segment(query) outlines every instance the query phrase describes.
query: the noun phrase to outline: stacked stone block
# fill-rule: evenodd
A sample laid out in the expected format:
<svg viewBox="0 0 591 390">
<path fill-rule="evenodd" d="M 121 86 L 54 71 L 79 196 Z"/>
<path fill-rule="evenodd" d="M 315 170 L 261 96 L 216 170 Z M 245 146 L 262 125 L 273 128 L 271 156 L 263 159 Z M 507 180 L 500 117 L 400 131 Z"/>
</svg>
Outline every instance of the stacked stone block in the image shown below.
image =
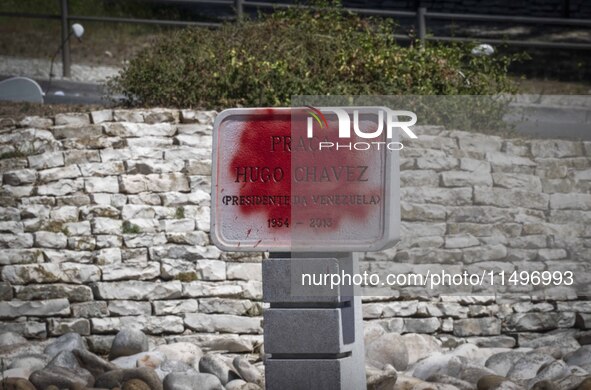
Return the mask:
<svg viewBox="0 0 591 390">
<path fill-rule="evenodd" d="M 155 342 L 182 340 L 194 342 L 205 348 L 250 353 L 262 345 L 261 253 L 224 253 L 213 246 L 209 237 L 212 124 L 216 112 L 156 109 L 152 110 L 102 110 L 89 113 L 59 114 L 52 118 L 29 117 L 0 133 L 0 169 L 2 181 L 0 200 L 0 332 L 13 331 L 33 339 L 43 339 L 74 331 L 85 336 L 91 348 L 98 352 L 106 350 L 114 333 L 125 327 L 135 327 L 155 337 Z M 406 140 L 401 156 L 401 187 L 402 239 L 398 247 L 366 255 L 361 268 L 372 271 L 468 268 L 475 272 L 486 269 L 572 269 L 579 277 L 588 278 L 591 245 L 591 142 L 511 139 L 432 127 L 417 128 L 418 140 Z M 513 345 L 538 333 L 575 327 L 583 337 L 591 326 L 591 301 L 586 300 L 588 292 L 562 286 L 552 290 L 552 299 L 528 298 L 528 288 L 519 291 L 527 299 L 445 294 L 430 298 L 418 291 L 395 288 L 387 292 L 390 298 L 364 297 L 364 319 L 391 331 L 435 334 L 446 340 L 468 339 L 481 345 Z"/>
</svg>

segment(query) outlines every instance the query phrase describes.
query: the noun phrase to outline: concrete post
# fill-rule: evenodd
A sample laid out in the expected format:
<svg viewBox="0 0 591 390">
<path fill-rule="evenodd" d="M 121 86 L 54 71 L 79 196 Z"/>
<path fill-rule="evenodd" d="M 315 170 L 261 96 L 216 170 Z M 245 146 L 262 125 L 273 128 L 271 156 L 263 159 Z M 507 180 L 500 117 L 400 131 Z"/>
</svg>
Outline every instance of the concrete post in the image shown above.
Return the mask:
<svg viewBox="0 0 591 390">
<path fill-rule="evenodd" d="M 322 257 L 292 258 L 283 256 L 273 257 L 263 262 L 263 300 L 271 305 L 264 313 L 264 342 L 266 355 L 265 368 L 267 390 L 357 390 L 366 388 L 362 314 L 361 309 L 361 299 L 352 288 L 343 288 L 331 293 L 329 287 L 317 286 L 310 288 L 301 288 L 301 273 L 351 273 L 358 272 L 358 258 L 355 254 L 345 253 L 330 257 L 325 253 Z"/>
<path fill-rule="evenodd" d="M 61 30 L 62 52 L 62 63 L 63 77 L 71 77 L 70 54 L 70 46 L 68 37 L 70 33 L 69 23 L 69 19 L 68 0 L 61 0 L 60 4 L 61 6 Z"/>
</svg>

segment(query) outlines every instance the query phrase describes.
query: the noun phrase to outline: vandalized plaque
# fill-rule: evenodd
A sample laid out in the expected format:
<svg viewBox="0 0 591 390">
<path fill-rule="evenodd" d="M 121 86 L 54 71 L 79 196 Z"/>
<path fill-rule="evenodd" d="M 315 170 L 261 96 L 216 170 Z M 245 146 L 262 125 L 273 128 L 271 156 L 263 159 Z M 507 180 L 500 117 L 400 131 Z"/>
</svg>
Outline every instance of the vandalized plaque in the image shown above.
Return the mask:
<svg viewBox="0 0 591 390">
<path fill-rule="evenodd" d="M 378 107 L 336 108 L 268 108 L 225 110 L 216 117 L 213 132 L 212 213 L 212 239 L 220 249 L 235 251 L 302 251 L 325 252 L 374 251 L 390 246 L 399 239 L 399 164 L 398 151 L 402 146 L 398 141 L 399 125 L 411 123 L 396 120 L 401 113 Z"/>
</svg>

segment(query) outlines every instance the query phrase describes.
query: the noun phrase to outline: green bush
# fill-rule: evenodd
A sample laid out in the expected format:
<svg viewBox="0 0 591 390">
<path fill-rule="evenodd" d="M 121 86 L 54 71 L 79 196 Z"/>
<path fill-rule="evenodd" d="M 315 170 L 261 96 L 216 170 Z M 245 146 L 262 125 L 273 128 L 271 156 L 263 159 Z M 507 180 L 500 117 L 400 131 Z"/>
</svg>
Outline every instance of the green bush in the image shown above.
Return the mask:
<svg viewBox="0 0 591 390">
<path fill-rule="evenodd" d="M 393 37 L 394 26 L 392 20 L 365 18 L 345 12 L 336 4 L 313 10 L 302 8 L 280 11 L 253 20 L 224 24 L 220 29 L 182 29 L 162 37 L 152 46 L 141 51 L 110 84 L 111 91 L 123 94 L 131 105 L 219 108 L 233 106 L 288 106 L 293 95 L 485 95 L 512 91 L 512 85 L 507 76 L 507 68 L 513 58 L 496 54 L 490 57 L 477 57 L 470 54 L 471 45 L 427 43 L 424 48 L 414 43 L 409 46 L 400 46 Z"/>
</svg>

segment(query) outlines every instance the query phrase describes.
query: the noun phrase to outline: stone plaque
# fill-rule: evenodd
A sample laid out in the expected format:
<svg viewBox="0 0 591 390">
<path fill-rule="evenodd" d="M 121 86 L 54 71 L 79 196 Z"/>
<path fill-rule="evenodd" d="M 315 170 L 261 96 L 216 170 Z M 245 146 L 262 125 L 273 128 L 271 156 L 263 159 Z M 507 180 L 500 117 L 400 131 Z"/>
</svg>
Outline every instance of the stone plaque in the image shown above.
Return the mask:
<svg viewBox="0 0 591 390">
<path fill-rule="evenodd" d="M 212 214 L 212 239 L 220 249 L 232 251 L 261 251 L 342 252 L 379 250 L 394 244 L 399 239 L 399 185 L 398 130 L 392 127 L 392 111 L 377 107 L 343 108 L 325 108 L 304 107 L 294 108 L 229 109 L 217 115 L 213 131 Z"/>
</svg>

